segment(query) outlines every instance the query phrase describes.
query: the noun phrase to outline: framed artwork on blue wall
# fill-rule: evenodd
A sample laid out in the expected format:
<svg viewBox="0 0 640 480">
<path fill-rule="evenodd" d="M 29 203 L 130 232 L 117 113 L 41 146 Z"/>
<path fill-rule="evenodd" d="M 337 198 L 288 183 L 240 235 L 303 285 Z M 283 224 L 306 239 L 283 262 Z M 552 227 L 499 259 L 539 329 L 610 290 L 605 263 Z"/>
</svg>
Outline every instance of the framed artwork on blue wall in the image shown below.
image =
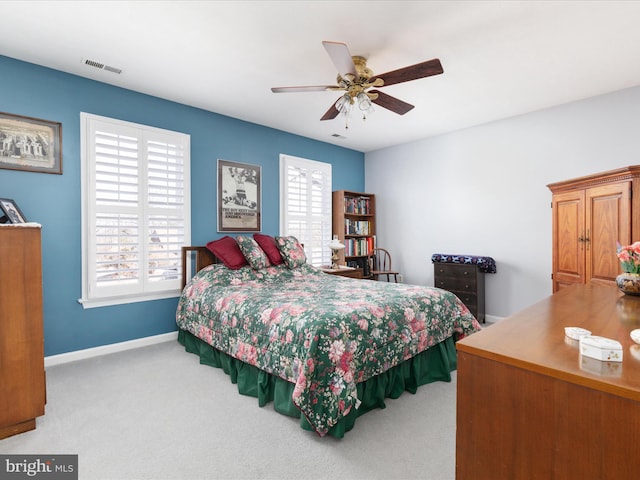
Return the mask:
<svg viewBox="0 0 640 480">
<path fill-rule="evenodd" d="M 261 167 L 259 166 L 218 159 L 217 176 L 218 232 L 261 232 Z"/>
<path fill-rule="evenodd" d="M 57 174 L 62 174 L 62 127 L 61 123 L 17 115 L 0 112 L 0 168 Z"/>
</svg>

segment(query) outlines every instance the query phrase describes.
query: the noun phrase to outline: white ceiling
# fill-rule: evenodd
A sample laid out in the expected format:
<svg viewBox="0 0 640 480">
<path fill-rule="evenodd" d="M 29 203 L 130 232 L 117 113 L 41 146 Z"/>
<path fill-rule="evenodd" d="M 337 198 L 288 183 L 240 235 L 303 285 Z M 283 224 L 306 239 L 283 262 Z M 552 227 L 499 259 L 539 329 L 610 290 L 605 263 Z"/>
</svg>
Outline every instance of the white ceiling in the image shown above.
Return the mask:
<svg viewBox="0 0 640 480">
<path fill-rule="evenodd" d="M 640 1 L 382 1 L 1 1 L 0 54 L 267 126 L 365 152 L 415 140 L 588 97 L 640 85 Z M 343 118 L 320 122 L 320 118 L 340 94 L 333 92 L 272 94 L 270 87 L 334 84 L 337 72 L 322 45 L 323 40 L 347 43 L 352 55 L 365 56 L 372 71 L 381 73 L 439 57 L 445 74 L 382 88 L 384 92 L 416 106 L 403 117 L 379 107 L 364 123 L 357 116 L 345 131 Z M 86 58 L 123 70 L 119 75 L 82 64 Z"/>
</svg>

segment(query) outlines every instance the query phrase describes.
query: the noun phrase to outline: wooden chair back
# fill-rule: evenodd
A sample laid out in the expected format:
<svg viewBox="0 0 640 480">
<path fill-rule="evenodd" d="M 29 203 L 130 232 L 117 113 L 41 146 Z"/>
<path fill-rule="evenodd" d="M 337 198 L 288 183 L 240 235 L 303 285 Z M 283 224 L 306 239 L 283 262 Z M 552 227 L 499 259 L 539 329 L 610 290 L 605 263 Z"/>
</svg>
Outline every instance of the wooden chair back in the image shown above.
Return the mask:
<svg viewBox="0 0 640 480">
<path fill-rule="evenodd" d="M 371 271 L 372 277 L 377 281 L 381 275 L 386 276 L 387 281 L 390 281 L 390 277 L 393 276 L 396 283 L 397 283 L 397 275 L 400 273 L 392 270 L 391 254 L 385 248 L 375 248 L 372 256 L 373 262 L 373 267 Z"/>
</svg>

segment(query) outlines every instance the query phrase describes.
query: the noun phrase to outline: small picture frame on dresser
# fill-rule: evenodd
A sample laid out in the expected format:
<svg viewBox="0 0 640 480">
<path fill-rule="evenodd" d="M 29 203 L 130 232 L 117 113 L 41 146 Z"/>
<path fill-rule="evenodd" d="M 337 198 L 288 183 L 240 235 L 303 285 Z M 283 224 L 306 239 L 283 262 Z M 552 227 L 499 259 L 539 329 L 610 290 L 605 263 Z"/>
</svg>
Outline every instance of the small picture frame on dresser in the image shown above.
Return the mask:
<svg viewBox="0 0 640 480">
<path fill-rule="evenodd" d="M 14 200 L 10 199 L 0 198 L 0 224 L 14 224 L 27 223 L 26 218 L 17 205 Z"/>
</svg>

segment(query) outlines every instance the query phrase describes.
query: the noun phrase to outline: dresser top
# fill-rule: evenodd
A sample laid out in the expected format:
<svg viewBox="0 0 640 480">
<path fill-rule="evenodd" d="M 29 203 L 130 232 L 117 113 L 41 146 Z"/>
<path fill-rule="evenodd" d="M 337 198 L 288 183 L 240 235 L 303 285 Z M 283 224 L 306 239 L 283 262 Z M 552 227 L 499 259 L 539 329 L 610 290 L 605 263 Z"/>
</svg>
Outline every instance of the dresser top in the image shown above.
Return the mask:
<svg viewBox="0 0 640 480">
<path fill-rule="evenodd" d="M 15 223 L 17 224 L 10 223 L 6 223 L 0 224 L 0 227 L 19 228 L 41 228 L 42 226 L 41 224 L 33 222 L 28 222 L 24 223 Z"/>
<path fill-rule="evenodd" d="M 634 344 L 629 335 L 630 331 L 640 327 L 640 297 L 625 296 L 616 287 L 593 284 L 570 286 L 514 315 L 459 341 L 456 346 L 459 351 L 468 353 L 591 388 L 638 401 L 640 400 L 640 345 Z M 614 339 L 621 343 L 623 352 L 623 362 L 603 362 L 580 355 L 578 342 L 565 336 L 563 329 L 568 326 L 580 327 L 591 331 L 593 335 Z"/>
<path fill-rule="evenodd" d="M 452 254 L 443 254 L 437 253 L 432 255 L 431 259 L 433 263 L 448 263 L 472 265 L 477 265 L 479 270 L 484 273 L 496 273 L 496 264 L 494 258 L 487 256 L 472 255 Z"/>
</svg>

